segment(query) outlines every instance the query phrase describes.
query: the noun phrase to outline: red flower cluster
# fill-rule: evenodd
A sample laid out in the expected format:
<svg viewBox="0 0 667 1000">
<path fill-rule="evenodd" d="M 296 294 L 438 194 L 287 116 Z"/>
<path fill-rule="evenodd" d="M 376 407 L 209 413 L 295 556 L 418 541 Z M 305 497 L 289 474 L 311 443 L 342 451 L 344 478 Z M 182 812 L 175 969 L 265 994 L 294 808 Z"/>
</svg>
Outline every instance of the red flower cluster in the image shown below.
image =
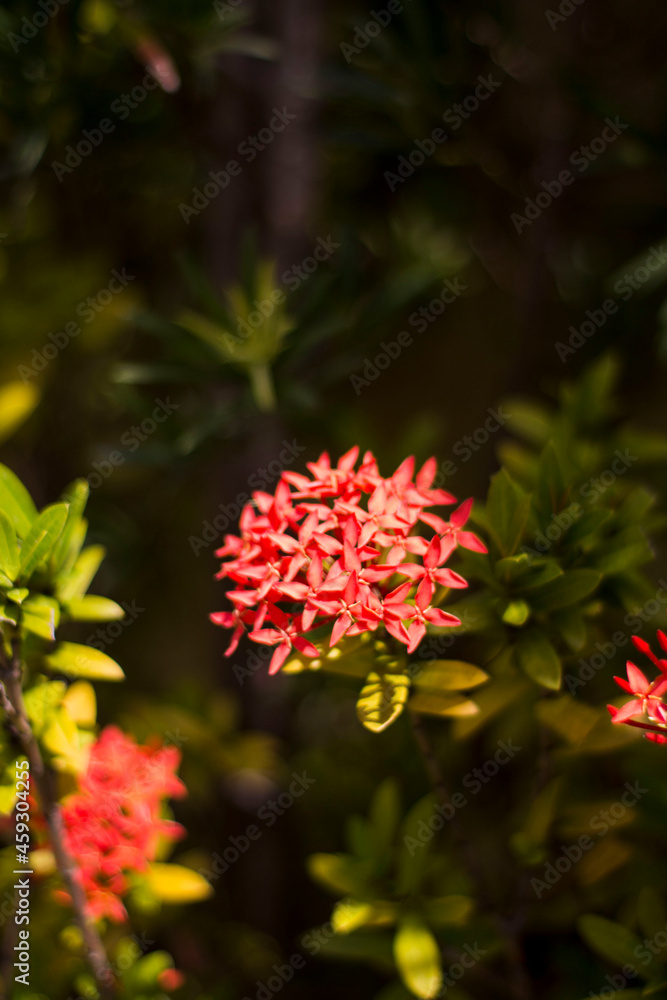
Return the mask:
<svg viewBox="0 0 667 1000">
<path fill-rule="evenodd" d="M 626 665 L 628 681 L 615 676 L 616 683 L 625 691 L 634 696 L 620 710 L 611 705 L 607 706 L 614 723 L 619 724 L 623 723 L 645 730 L 647 739 L 662 743 L 667 743 L 667 707 L 662 699 L 667 692 L 667 659 L 658 659 L 646 641 L 634 635 L 632 640 L 637 649 L 648 657 L 661 673 L 651 683 L 641 670 L 629 660 Z M 667 653 L 667 636 L 659 629 L 657 635 L 660 646 L 663 652 Z M 644 721 L 637 721 L 638 715 Z"/>
<path fill-rule="evenodd" d="M 311 658 L 321 654 L 303 634 L 318 626 L 331 624 L 331 646 L 343 638 L 382 627 L 412 652 L 424 637 L 427 625 L 459 626 L 458 618 L 431 605 L 436 586 L 466 588 L 467 581 L 444 565 L 457 544 L 477 552 L 487 552 L 481 540 L 464 529 L 473 501 L 465 501 L 446 521 L 424 508 L 456 503 L 454 496 L 432 486 L 436 471 L 435 459 L 428 460 L 414 478 L 414 458 L 407 458 L 389 479 L 381 477 L 374 455 L 367 451 L 355 472 L 359 449 L 354 447 L 333 468 L 327 453 L 308 465 L 311 477 L 293 472 L 284 472 L 273 495 L 257 490 L 240 515 L 240 537 L 229 534 L 216 554 L 226 560 L 217 576 L 233 581 L 237 587 L 226 594 L 235 609 L 210 615 L 212 622 L 235 631 L 226 655 L 232 655 L 244 630 L 253 641 L 276 647 L 268 673 L 278 671 L 293 648 Z M 429 541 L 414 532 L 421 521 L 436 533 Z M 405 578 L 397 585 L 388 583 L 393 577 Z"/>
<path fill-rule="evenodd" d="M 91 748 L 87 769 L 79 781 L 79 789 L 65 800 L 62 807 L 66 845 L 78 863 L 92 918 L 105 916 L 120 923 L 127 915 L 120 898 L 129 890 L 131 873 L 145 871 L 150 861 L 155 860 L 160 838 L 176 839 L 182 835 L 183 827 L 162 817 L 163 799 L 185 795 L 185 787 L 176 775 L 181 755 L 175 747 L 141 746 L 115 726 L 107 726 Z"/>
</svg>

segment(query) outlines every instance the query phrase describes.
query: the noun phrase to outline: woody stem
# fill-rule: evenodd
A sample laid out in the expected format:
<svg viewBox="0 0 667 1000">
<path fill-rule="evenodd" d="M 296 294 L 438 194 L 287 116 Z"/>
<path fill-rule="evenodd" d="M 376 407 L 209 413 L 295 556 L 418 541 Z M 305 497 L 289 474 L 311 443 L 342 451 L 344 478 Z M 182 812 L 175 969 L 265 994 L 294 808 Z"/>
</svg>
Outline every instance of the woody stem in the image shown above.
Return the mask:
<svg viewBox="0 0 667 1000">
<path fill-rule="evenodd" d="M 51 846 L 57 866 L 70 896 L 76 920 L 81 932 L 89 964 L 95 976 L 102 1000 L 113 1000 L 116 996 L 115 983 L 102 941 L 95 925 L 88 915 L 85 893 L 80 881 L 78 867 L 66 844 L 62 814 L 54 789 L 54 774 L 45 764 L 26 711 L 21 681 L 22 673 L 20 639 L 14 638 L 11 643 L 11 657 L 7 656 L 3 647 L 0 633 L 0 700 L 8 723 L 30 765 L 30 778 L 34 780 L 41 809 L 49 830 Z"/>
</svg>

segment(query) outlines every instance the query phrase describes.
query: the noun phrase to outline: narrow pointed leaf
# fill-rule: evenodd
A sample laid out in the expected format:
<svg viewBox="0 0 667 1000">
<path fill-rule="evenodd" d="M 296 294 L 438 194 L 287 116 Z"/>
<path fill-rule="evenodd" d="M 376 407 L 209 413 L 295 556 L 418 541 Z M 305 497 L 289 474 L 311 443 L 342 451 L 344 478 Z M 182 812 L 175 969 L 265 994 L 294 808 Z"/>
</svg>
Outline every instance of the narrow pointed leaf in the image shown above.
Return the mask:
<svg viewBox="0 0 667 1000">
<path fill-rule="evenodd" d="M 12 583 L 17 578 L 20 561 L 20 558 L 15 528 L 6 513 L 0 509 L 0 569 Z"/>
<path fill-rule="evenodd" d="M 63 641 L 54 652 L 45 657 L 45 662 L 52 671 L 71 677 L 93 680 L 119 681 L 124 678 L 124 674 L 120 666 L 110 657 L 104 653 L 92 647 Z"/>
<path fill-rule="evenodd" d="M 66 504 L 54 504 L 44 509 L 33 524 L 23 543 L 20 562 L 19 577 L 21 581 L 29 580 L 34 571 L 46 560 L 62 532 L 67 516 L 68 508 Z"/>
<path fill-rule="evenodd" d="M 0 464 L 0 507 L 10 519 L 20 538 L 25 538 L 28 534 L 32 524 L 39 514 L 28 492 L 16 475 L 7 467 Z"/>
<path fill-rule="evenodd" d="M 417 915 L 407 915 L 400 922 L 394 941 L 394 958 L 404 984 L 421 1000 L 430 1000 L 438 995 L 442 984 L 442 974 L 440 952 L 436 941 L 428 928 Z"/>
</svg>

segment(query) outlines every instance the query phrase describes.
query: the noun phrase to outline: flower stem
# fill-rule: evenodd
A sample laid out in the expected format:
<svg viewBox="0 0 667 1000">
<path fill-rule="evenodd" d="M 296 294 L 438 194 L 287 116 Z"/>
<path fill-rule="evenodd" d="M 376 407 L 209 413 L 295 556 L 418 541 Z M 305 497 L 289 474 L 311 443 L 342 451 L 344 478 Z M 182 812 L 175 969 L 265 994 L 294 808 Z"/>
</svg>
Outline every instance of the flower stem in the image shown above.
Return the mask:
<svg viewBox="0 0 667 1000">
<path fill-rule="evenodd" d="M 116 997 L 115 980 L 99 933 L 87 910 L 85 893 L 79 879 L 78 865 L 66 846 L 64 822 L 54 787 L 54 774 L 46 767 L 38 744 L 32 730 L 25 706 L 21 681 L 21 662 L 20 641 L 15 638 L 12 642 L 12 654 L 9 660 L 0 644 L 0 699 L 8 722 L 30 764 L 30 777 L 34 780 L 41 809 L 49 829 L 51 845 L 57 866 L 70 896 L 76 920 L 81 932 L 89 964 L 95 976 L 101 997 L 105 1000 L 112 1000 Z"/>
<path fill-rule="evenodd" d="M 258 408 L 264 412 L 270 412 L 275 410 L 276 404 L 275 393 L 271 371 L 269 366 L 265 364 L 259 364 L 248 367 L 253 395 Z"/>
</svg>

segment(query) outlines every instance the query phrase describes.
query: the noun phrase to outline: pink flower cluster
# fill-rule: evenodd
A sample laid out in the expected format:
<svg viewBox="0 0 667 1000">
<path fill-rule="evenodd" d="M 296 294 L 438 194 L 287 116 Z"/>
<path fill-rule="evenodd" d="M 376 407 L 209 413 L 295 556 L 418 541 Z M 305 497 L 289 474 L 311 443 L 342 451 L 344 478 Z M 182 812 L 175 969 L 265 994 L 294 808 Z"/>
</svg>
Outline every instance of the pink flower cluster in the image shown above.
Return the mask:
<svg viewBox="0 0 667 1000">
<path fill-rule="evenodd" d="M 390 478 L 381 477 L 374 454 L 366 452 L 357 471 L 358 447 L 354 447 L 333 467 L 326 452 L 307 466 L 311 477 L 290 471 L 284 472 L 273 495 L 257 490 L 240 515 L 240 536 L 226 535 L 224 546 L 215 553 L 225 560 L 217 577 L 230 579 L 236 586 L 226 594 L 235 609 L 210 615 L 212 622 L 235 631 L 226 655 L 232 655 L 244 631 L 255 642 L 276 647 L 268 673 L 278 672 L 293 648 L 313 659 L 321 654 L 304 634 L 322 625 L 331 625 L 330 646 L 344 637 L 383 628 L 412 652 L 425 636 L 428 623 L 439 627 L 460 625 L 460 620 L 432 605 L 436 587 L 465 588 L 468 582 L 444 565 L 458 544 L 477 552 L 487 552 L 481 540 L 464 529 L 473 501 L 467 500 L 445 520 L 425 508 L 456 503 L 454 496 L 432 486 L 437 467 L 434 459 L 429 459 L 414 477 L 414 457 L 407 458 Z M 428 541 L 415 530 L 423 524 L 435 532 Z"/>
<path fill-rule="evenodd" d="M 627 680 L 617 677 L 613 678 L 621 688 L 634 697 L 619 709 L 611 705 L 607 706 L 615 724 L 625 724 L 644 730 L 647 739 L 661 743 L 667 743 L 667 707 L 663 700 L 667 690 L 667 659 L 660 659 L 655 655 L 646 641 L 634 635 L 632 640 L 636 648 L 650 659 L 660 672 L 656 679 L 649 681 L 642 671 L 629 660 L 626 665 Z M 661 650 L 667 654 L 667 636 L 659 629 L 657 635 Z"/>
<path fill-rule="evenodd" d="M 162 807 L 166 797 L 181 797 L 186 789 L 176 774 L 181 755 L 175 747 L 141 746 L 115 726 L 107 726 L 91 748 L 87 768 L 79 781 L 79 789 L 65 799 L 62 808 L 66 845 L 78 864 L 92 918 L 106 917 L 121 923 L 127 915 L 120 898 L 129 890 L 132 873 L 145 871 L 150 861 L 155 860 L 161 838 L 175 840 L 183 834 L 183 827 L 162 817 Z"/>
</svg>

